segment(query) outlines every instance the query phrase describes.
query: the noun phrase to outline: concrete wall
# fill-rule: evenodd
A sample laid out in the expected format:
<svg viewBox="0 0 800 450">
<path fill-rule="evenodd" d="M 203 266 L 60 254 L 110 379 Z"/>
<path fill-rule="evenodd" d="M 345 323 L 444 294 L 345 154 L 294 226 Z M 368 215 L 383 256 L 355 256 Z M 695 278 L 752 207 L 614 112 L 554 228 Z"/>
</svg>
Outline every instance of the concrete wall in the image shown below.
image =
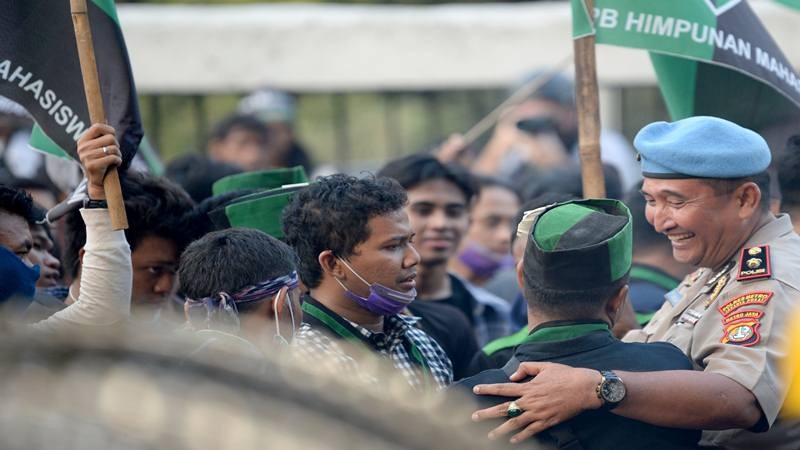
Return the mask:
<svg viewBox="0 0 800 450">
<path fill-rule="evenodd" d="M 141 93 L 241 92 L 267 85 L 301 92 L 332 91 L 412 90 L 506 86 L 533 68 L 554 64 L 572 51 L 569 2 L 540 2 L 525 4 L 485 4 L 426 6 L 394 6 L 273 4 L 229 6 L 119 5 L 119 14 L 131 56 L 137 87 Z M 598 77 L 603 86 L 655 83 L 647 52 L 607 46 L 598 46 Z M 750 3 L 793 64 L 800 67 L 800 14 L 769 0 L 755 0 Z"/>
</svg>

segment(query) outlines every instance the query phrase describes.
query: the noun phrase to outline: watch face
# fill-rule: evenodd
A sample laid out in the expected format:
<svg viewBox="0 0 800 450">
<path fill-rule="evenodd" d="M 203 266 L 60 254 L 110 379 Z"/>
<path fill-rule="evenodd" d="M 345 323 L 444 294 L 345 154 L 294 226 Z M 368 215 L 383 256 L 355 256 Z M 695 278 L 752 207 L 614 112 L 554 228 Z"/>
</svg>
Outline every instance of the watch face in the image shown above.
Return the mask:
<svg viewBox="0 0 800 450">
<path fill-rule="evenodd" d="M 605 401 L 613 403 L 617 403 L 621 401 L 625 397 L 626 391 L 625 387 L 621 380 L 612 378 L 606 380 L 603 384 L 601 388 L 601 395 Z"/>
</svg>

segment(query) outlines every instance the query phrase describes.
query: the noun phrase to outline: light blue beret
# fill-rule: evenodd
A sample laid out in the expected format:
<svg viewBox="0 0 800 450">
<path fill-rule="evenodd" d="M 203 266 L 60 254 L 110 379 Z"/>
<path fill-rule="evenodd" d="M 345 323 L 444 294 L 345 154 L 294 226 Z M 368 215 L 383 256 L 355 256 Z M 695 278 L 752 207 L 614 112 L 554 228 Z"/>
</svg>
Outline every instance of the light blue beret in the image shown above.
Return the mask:
<svg viewBox="0 0 800 450">
<path fill-rule="evenodd" d="M 740 178 L 754 175 L 766 170 L 771 160 L 771 153 L 765 140 L 755 132 L 720 118 L 704 116 L 696 116 L 670 123 L 661 121 L 649 124 L 640 130 L 634 140 L 634 145 L 640 156 L 643 176 L 651 178 Z"/>
</svg>

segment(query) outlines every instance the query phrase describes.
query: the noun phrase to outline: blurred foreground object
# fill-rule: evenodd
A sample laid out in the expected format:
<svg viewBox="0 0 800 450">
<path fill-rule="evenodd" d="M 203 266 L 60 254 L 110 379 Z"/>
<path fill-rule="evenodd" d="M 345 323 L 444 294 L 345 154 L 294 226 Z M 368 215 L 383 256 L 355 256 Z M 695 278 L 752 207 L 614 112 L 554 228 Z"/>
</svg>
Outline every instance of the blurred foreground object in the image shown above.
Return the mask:
<svg viewBox="0 0 800 450">
<path fill-rule="evenodd" d="M 197 341 L 157 338 L 159 343 L 116 339 L 122 332 L 115 337 L 58 345 L 10 337 L 0 344 L 0 448 L 9 449 L 240 449 L 401 449 L 470 449 L 489 448 L 488 441 L 469 432 L 469 408 L 449 409 L 447 414 L 432 414 L 442 397 L 408 395 L 404 382 L 382 384 L 381 390 L 342 382 L 334 376 L 315 377 L 284 362 L 268 361 L 264 370 L 254 370 L 247 356 L 222 352 L 205 352 L 205 360 L 187 359 L 187 351 Z"/>
</svg>

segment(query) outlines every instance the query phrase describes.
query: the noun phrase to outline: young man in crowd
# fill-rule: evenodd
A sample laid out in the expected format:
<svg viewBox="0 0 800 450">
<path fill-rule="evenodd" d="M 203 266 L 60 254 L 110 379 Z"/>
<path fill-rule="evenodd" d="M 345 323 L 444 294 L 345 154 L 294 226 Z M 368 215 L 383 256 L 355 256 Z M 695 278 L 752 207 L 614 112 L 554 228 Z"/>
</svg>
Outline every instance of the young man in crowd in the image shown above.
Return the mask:
<svg viewBox="0 0 800 450">
<path fill-rule="evenodd" d="M 414 244 L 420 254 L 419 282 L 418 298 L 423 301 L 453 306 L 462 312 L 470 321 L 479 345 L 484 345 L 489 340 L 509 334 L 509 303 L 447 271 L 448 262 L 456 253 L 469 226 L 469 213 L 477 190 L 470 174 L 457 166 L 445 165 L 430 155 L 413 155 L 390 162 L 377 175 L 395 179 L 408 193 L 408 204 L 406 208 L 411 225 L 417 237 Z M 412 305 L 412 313 L 425 315 L 425 310 L 417 313 Z"/>
<path fill-rule="evenodd" d="M 208 155 L 215 161 L 232 164 L 246 171 L 253 171 L 266 169 L 270 167 L 269 153 L 267 146 L 268 132 L 266 126 L 254 116 L 237 114 L 225 118 L 215 127 L 208 144 Z"/>
<path fill-rule="evenodd" d="M 146 174 L 130 172 L 120 179 L 129 226 L 125 233 L 131 247 L 134 272 L 131 311 L 136 321 L 147 322 L 171 319 L 163 316 L 173 309 L 174 295 L 177 289 L 176 273 L 181 252 L 193 238 L 186 220 L 194 204 L 182 189 L 165 179 Z M 81 283 L 83 246 L 85 242 L 84 225 L 81 215 L 77 212 L 71 212 L 66 219 L 67 228 L 64 261 L 67 276 L 71 279 L 70 289 L 67 304 L 78 298 Z"/>
<path fill-rule="evenodd" d="M 471 210 L 469 227 L 458 253 L 455 257 L 450 259 L 449 269 L 474 285 L 483 287 L 502 269 L 513 269 L 510 237 L 512 230 L 512 221 L 520 205 L 520 197 L 511 186 L 493 178 L 483 176 L 477 178 L 479 190 L 475 203 Z"/>
<path fill-rule="evenodd" d="M 649 345 L 624 343 L 614 338 L 611 332 L 628 293 L 627 283 L 632 254 L 632 230 L 629 210 L 620 201 L 604 200 L 579 200 L 558 204 L 525 218 L 523 229 L 528 230 L 522 238 L 527 240 L 523 260 L 517 267 L 517 278 L 527 303 L 528 333 L 514 350 L 512 357 L 503 367 L 486 371 L 461 381 L 459 385 L 470 388 L 480 383 L 505 382 L 523 361 L 550 361 L 597 370 L 604 377 L 597 395 L 605 402 L 606 410 L 586 412 L 554 428 L 548 428 L 538 435 L 538 440 L 553 442 L 560 448 L 605 449 L 612 450 L 649 448 L 668 449 L 694 449 L 701 433 L 694 431 L 663 428 L 615 415 L 609 412 L 624 396 L 624 385 L 611 369 L 635 371 L 692 370 L 691 361 L 675 346 L 665 343 Z M 476 397 L 485 407 L 502 402 L 502 397 Z M 511 403 L 506 411 L 510 418 L 523 412 L 516 403 Z"/>
<path fill-rule="evenodd" d="M 333 358 L 357 373 L 362 369 L 355 365 L 350 345 L 366 349 L 388 360 L 399 374 L 415 389 L 444 387 L 452 381 L 452 365 L 437 342 L 415 326 L 419 319 L 399 314 L 416 298 L 416 272 L 420 257 L 411 242 L 414 235 L 404 208 L 408 197 L 395 181 L 385 178 L 359 179 L 340 174 L 323 178 L 294 194 L 283 215 L 283 228 L 286 242 L 293 247 L 298 256 L 301 279 L 311 292 L 303 301 L 303 324 L 296 334 L 293 345 L 301 359 L 311 364 L 320 364 Z"/>
<path fill-rule="evenodd" d="M 182 255 L 178 273 L 182 291 L 187 297 L 185 311 L 188 322 L 204 339 L 204 346 L 231 346 L 251 354 L 274 353 L 289 345 L 301 318 L 296 257 L 288 245 L 258 230 L 246 229 L 228 229 L 210 233 L 189 245 Z"/>
<path fill-rule="evenodd" d="M 30 253 L 34 245 L 29 225 L 33 215 L 33 205 L 31 197 L 23 191 L 6 186 L 0 185 L 0 269 L 3 275 L 0 285 L 0 302 L 17 297 L 21 297 L 29 299 L 33 297 L 40 274 L 40 268 L 32 263 L 30 259 Z"/>
<path fill-rule="evenodd" d="M 120 165 L 122 161 L 113 128 L 103 124 L 95 124 L 78 139 L 78 153 L 88 180 L 87 191 L 90 201 L 86 202 L 80 212 L 86 227 L 83 254 L 83 277 L 78 301 L 43 320 L 28 326 L 28 330 L 43 335 L 64 338 L 74 337 L 75 332 L 100 329 L 110 329 L 127 320 L 130 312 L 132 268 L 130 250 L 123 231 L 112 231 L 110 215 L 105 204 L 105 191 L 102 183 L 108 167 Z M 38 266 L 31 267 L 29 253 L 34 244 L 28 224 L 32 217 L 32 202 L 30 196 L 22 191 L 0 186 L 0 277 L 3 281 L 0 285 L 0 303 L 12 298 L 30 298 L 34 292 L 39 273 Z"/>
</svg>

